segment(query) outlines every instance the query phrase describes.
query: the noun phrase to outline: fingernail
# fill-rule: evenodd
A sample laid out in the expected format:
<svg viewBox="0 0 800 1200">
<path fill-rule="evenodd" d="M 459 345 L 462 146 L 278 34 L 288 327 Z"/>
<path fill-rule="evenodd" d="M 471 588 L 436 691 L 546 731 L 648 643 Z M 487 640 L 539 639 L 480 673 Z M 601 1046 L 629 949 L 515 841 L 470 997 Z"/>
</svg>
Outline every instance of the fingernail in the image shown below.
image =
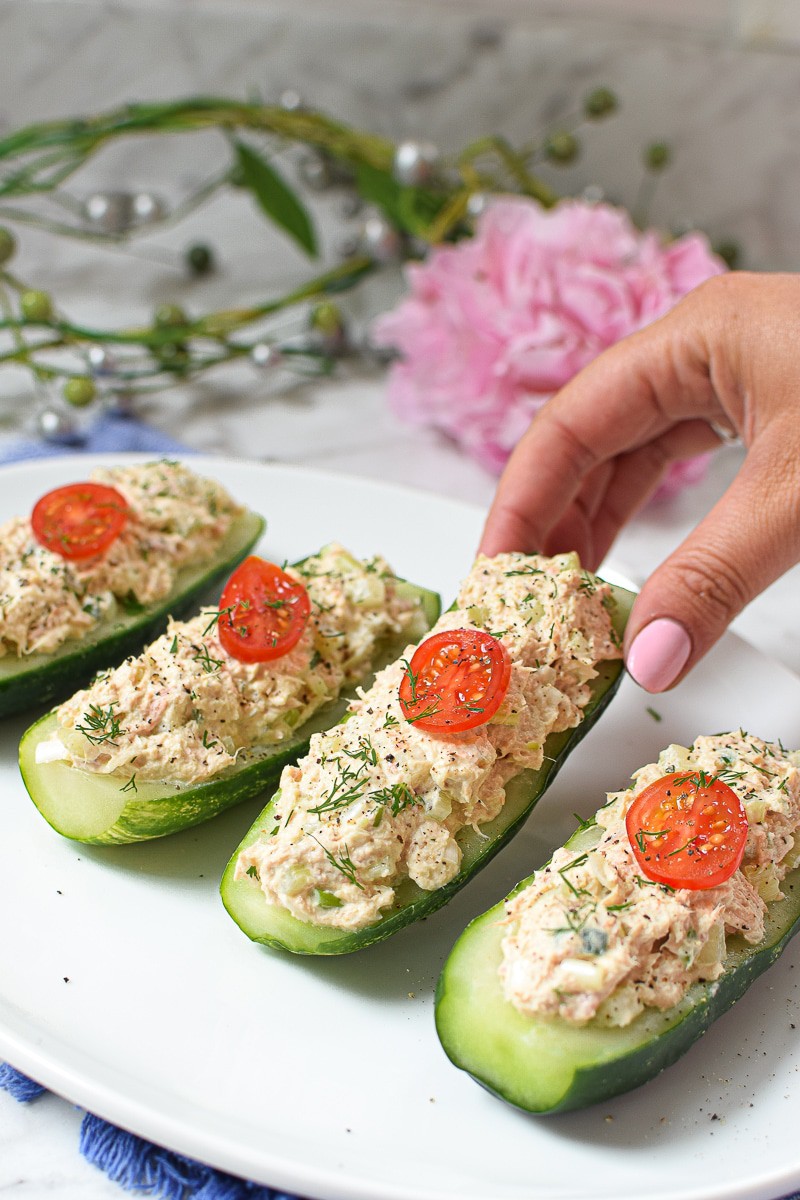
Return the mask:
<svg viewBox="0 0 800 1200">
<path fill-rule="evenodd" d="M 682 625 L 670 618 L 659 618 L 647 625 L 635 638 L 626 656 L 626 666 L 629 673 L 640 686 L 649 692 L 659 692 L 665 690 L 681 672 L 691 652 L 691 643 L 688 633 Z"/>
</svg>

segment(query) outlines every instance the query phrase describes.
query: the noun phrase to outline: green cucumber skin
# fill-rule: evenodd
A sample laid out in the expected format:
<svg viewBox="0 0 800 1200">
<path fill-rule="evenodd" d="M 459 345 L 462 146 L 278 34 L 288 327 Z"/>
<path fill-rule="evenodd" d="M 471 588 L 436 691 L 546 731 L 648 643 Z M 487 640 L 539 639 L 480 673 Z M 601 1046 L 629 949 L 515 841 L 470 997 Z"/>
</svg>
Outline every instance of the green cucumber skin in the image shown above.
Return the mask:
<svg viewBox="0 0 800 1200">
<path fill-rule="evenodd" d="M 260 539 L 266 527 L 265 520 L 256 514 L 248 512 L 237 519 L 222 545 L 220 553 L 210 565 L 183 571 L 170 595 L 132 618 L 116 617 L 107 633 L 96 631 L 82 641 L 70 640 L 52 654 L 18 658 L 8 655 L 0 660 L 0 717 L 12 715 L 65 698 L 90 679 L 97 670 L 122 661 L 127 655 L 134 653 L 161 631 L 170 615 L 178 617 L 190 611 L 193 606 L 227 576 Z M 181 578 L 192 580 L 181 585 Z"/>
<path fill-rule="evenodd" d="M 455 877 L 442 888 L 426 893 L 407 882 L 401 886 L 399 901 L 381 920 L 364 929 L 348 932 L 300 921 L 276 906 L 269 906 L 250 880 L 234 880 L 235 866 L 239 853 L 254 841 L 262 829 L 268 826 L 279 796 L 274 796 L 248 831 L 230 860 L 221 881 L 221 897 L 228 913 L 250 939 L 273 948 L 306 955 L 330 955 L 351 953 L 387 938 L 404 927 L 431 914 L 443 906 L 504 847 L 525 821 L 563 765 L 569 754 L 590 730 L 612 699 L 623 679 L 622 661 L 603 664 L 602 674 L 595 682 L 595 696 L 585 708 L 582 721 L 575 729 L 551 736 L 545 744 L 545 765 L 537 772 L 525 772 L 511 782 L 524 797 L 512 805 L 507 801 L 499 816 L 482 828 L 486 838 L 470 837 L 471 829 L 461 830 L 457 837 L 462 847 L 462 865 Z M 634 597 L 620 588 L 613 588 L 619 606 L 621 632 Z"/>
<path fill-rule="evenodd" d="M 123 795 L 119 777 L 90 775 L 59 763 L 40 765 L 35 762 L 36 746 L 58 728 L 54 712 L 46 714 L 24 733 L 19 753 L 20 771 L 28 793 L 44 819 L 61 835 L 91 845 L 120 845 L 158 838 L 192 827 L 275 785 L 284 766 L 304 753 L 312 733 L 342 718 L 347 706 L 349 693 L 325 706 L 288 741 L 264 757 L 256 758 L 205 783 L 180 787 L 144 781 Z M 438 595 L 412 585 L 404 585 L 420 597 L 425 621 L 431 625 L 439 613 Z M 100 812 L 100 821 L 94 819 L 92 808 L 96 801 Z M 112 815 L 105 821 L 101 818 L 106 810 Z"/>
<path fill-rule="evenodd" d="M 680 1004 L 660 1014 L 651 1009 L 620 1030 L 577 1028 L 557 1019 L 525 1018 L 505 999 L 497 972 L 503 935 L 504 901 L 474 919 L 461 935 L 447 959 L 437 985 L 435 1005 L 436 1028 L 443 1049 L 452 1062 L 495 1095 L 523 1111 L 544 1115 L 582 1109 L 643 1085 L 682 1057 L 718 1018 L 736 1003 L 755 979 L 777 960 L 800 926 L 800 870 L 793 871 L 783 883 L 786 899 L 772 906 L 765 939 L 752 948 L 740 938 L 729 939 L 728 967 L 715 982 L 694 984 Z M 545 1059 L 535 1037 L 545 1031 L 552 1047 L 551 1055 Z M 532 875 L 512 890 L 512 896 L 530 883 Z M 580 1049 L 581 1040 L 592 1039 L 585 1052 Z"/>
</svg>

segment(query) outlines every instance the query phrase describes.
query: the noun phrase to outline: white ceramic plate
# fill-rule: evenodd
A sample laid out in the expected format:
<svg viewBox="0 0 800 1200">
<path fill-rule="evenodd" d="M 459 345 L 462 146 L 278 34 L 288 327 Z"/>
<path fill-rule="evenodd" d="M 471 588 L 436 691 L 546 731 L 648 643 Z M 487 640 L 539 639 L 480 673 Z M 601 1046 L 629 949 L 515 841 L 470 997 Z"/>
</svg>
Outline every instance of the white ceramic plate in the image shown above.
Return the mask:
<svg viewBox="0 0 800 1200">
<path fill-rule="evenodd" d="M 227 858 L 260 806 L 248 804 L 199 829 L 151 844 L 103 850 L 62 841 L 37 815 L 17 776 L 15 747 L 25 721 L 10 721 L 0 736 L 0 1055 L 70 1100 L 157 1142 L 259 1182 L 326 1200 L 636 1200 L 763 1200 L 800 1186 L 798 1007 L 800 941 L 681 1062 L 638 1092 L 580 1114 L 535 1119 L 509 1109 L 448 1063 L 434 1034 L 433 994 L 441 963 L 462 927 L 544 859 L 574 826 L 573 811 L 587 814 L 663 745 L 742 724 L 763 736 L 800 747 L 800 680 L 730 635 L 682 687 L 655 702 L 626 684 L 605 717 L 575 753 L 523 833 L 447 908 L 377 947 L 344 959 L 292 959 L 251 944 L 225 914 L 216 887 Z M 360 553 L 384 552 L 401 574 L 440 590 L 447 604 L 469 563 L 482 522 L 479 510 L 420 493 L 297 469 L 197 458 L 196 468 L 214 475 L 269 520 L 263 551 L 278 559 L 299 557 L 336 537 Z M 86 475 L 94 460 L 69 459 L 0 470 L 0 519 L 25 510 L 45 489 Z"/>
</svg>

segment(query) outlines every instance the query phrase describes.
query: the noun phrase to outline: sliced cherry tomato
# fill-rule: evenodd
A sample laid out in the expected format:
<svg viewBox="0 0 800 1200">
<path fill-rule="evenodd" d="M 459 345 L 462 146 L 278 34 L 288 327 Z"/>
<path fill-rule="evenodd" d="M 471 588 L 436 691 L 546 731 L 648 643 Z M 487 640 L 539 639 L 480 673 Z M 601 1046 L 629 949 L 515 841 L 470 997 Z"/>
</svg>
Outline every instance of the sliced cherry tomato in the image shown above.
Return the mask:
<svg viewBox="0 0 800 1200">
<path fill-rule="evenodd" d="M 222 646 L 230 655 L 243 662 L 263 662 L 281 657 L 294 647 L 302 635 L 310 615 L 310 600 L 305 587 L 279 567 L 256 556 L 248 556 L 229 578 L 220 600 L 219 639 Z"/>
<path fill-rule="evenodd" d="M 742 860 L 748 831 L 748 820 L 742 803 L 736 792 L 718 778 L 699 772 L 667 775 L 648 786 L 637 796 L 627 813 L 626 828 L 633 851 L 642 872 L 648 879 L 674 887 L 696 890 L 716 887 L 732 876 Z"/>
<path fill-rule="evenodd" d="M 112 487 L 91 482 L 79 482 L 52 490 L 39 499 L 32 512 L 31 523 L 34 535 L 41 545 L 67 559 L 78 560 L 101 554 L 116 540 L 127 522 L 129 512 L 127 503 L 123 495 Z"/>
<path fill-rule="evenodd" d="M 492 635 L 472 629 L 457 629 L 435 633 L 418 647 L 406 669 L 399 690 L 399 700 L 404 715 L 408 721 L 431 733 L 456 733 L 485 724 L 499 709 L 507 692 L 511 675 L 511 661 L 505 647 Z"/>
</svg>

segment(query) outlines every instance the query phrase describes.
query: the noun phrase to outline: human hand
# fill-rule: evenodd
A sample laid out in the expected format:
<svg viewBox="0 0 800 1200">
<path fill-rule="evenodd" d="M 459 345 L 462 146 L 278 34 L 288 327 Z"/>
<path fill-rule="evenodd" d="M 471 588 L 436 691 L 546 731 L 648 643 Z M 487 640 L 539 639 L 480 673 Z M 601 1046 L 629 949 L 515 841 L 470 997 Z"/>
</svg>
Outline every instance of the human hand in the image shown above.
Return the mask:
<svg viewBox="0 0 800 1200">
<path fill-rule="evenodd" d="M 501 479 L 484 528 L 480 549 L 489 555 L 510 549 L 547 554 L 577 549 L 585 566 L 595 570 L 625 523 L 653 493 L 670 463 L 718 446 L 727 432 L 740 436 L 747 448 L 746 460 L 726 493 L 676 550 L 648 579 L 634 605 L 625 636 L 625 662 L 632 677 L 649 692 L 663 691 L 679 681 L 714 644 L 743 606 L 800 559 L 800 276 L 736 273 L 713 278 L 693 291 L 666 316 L 603 353 L 543 407 L 515 449 Z"/>
</svg>

